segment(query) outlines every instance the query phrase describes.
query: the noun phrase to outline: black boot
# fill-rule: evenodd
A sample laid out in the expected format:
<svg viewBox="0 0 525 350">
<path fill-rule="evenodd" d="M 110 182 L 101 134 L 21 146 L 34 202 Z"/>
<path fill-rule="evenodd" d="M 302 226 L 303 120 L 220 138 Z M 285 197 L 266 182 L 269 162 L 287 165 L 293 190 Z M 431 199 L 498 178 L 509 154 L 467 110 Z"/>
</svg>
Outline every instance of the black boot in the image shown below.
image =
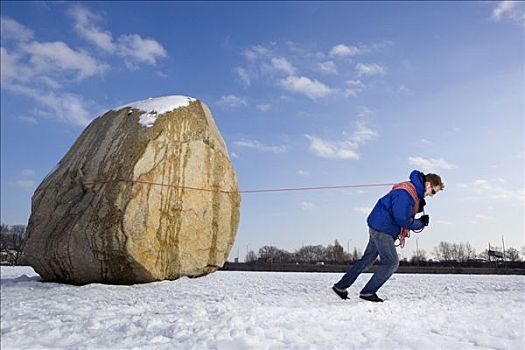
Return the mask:
<svg viewBox="0 0 525 350">
<path fill-rule="evenodd" d="M 332 289 L 340 298 L 344 300 L 348 299 L 348 292 L 346 291 L 342 291 L 338 289 L 334 286 L 333 285 Z"/>
<path fill-rule="evenodd" d="M 360 295 L 360 298 L 368 301 L 375 302 L 383 302 L 384 300 L 378 297 L 376 293 L 375 293 L 371 295 Z"/>
</svg>

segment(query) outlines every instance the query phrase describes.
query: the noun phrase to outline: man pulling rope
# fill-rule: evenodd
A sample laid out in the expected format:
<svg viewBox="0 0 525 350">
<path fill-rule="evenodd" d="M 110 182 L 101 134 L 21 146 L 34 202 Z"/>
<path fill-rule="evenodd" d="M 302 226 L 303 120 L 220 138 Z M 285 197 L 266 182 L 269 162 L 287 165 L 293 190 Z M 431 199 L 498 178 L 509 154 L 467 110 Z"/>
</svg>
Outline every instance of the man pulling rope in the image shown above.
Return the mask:
<svg viewBox="0 0 525 350">
<path fill-rule="evenodd" d="M 383 300 L 377 296 L 376 292 L 391 276 L 397 269 L 399 262 L 395 244 L 397 238 L 400 242 L 400 246 L 403 247 L 405 240 L 409 235 L 410 230 L 420 230 L 429 225 L 429 216 L 425 214 L 418 219 L 414 218 L 418 212 L 422 212 L 425 204 L 424 197 L 432 197 L 438 192 L 444 189 L 444 185 L 439 176 L 435 174 L 425 174 L 415 169 L 410 175 L 410 181 L 394 185 L 391 191 L 379 200 L 368 217 L 367 221 L 369 228 L 369 242 L 361 259 L 355 262 L 339 282 L 333 285 L 332 290 L 342 299 L 348 299 L 347 289 L 351 286 L 360 274 L 379 256 L 381 264 L 360 293 L 360 298 L 374 302 L 382 302 Z"/>
</svg>

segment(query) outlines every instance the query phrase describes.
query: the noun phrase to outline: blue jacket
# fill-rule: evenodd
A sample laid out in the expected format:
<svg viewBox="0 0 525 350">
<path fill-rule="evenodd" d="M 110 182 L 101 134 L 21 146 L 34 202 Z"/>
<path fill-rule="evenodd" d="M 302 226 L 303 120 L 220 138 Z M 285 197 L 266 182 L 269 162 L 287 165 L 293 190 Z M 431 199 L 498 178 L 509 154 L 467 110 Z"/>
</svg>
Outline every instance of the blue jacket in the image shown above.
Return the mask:
<svg viewBox="0 0 525 350">
<path fill-rule="evenodd" d="M 412 215 L 415 203 L 408 191 L 401 189 L 391 191 L 379 200 L 368 217 L 367 220 L 368 226 L 373 229 L 390 235 L 396 238 L 400 233 L 402 227 L 411 230 L 418 230 L 424 227 L 423 223 Z M 420 171 L 415 170 L 410 173 L 410 181 L 415 186 L 420 202 L 420 207 L 423 202 L 425 187 L 423 175 Z"/>
</svg>

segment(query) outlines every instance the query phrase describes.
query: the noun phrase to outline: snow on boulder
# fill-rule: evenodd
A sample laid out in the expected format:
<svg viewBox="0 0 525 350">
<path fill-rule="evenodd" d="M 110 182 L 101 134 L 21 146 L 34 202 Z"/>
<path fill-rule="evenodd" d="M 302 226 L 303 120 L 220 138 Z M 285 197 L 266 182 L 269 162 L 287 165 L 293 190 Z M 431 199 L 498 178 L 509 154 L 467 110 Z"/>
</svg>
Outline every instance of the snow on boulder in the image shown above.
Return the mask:
<svg viewBox="0 0 525 350">
<path fill-rule="evenodd" d="M 92 122 L 83 132 L 58 165 L 37 188 L 32 199 L 32 211 L 27 229 L 28 237 L 24 247 L 24 257 L 44 280 L 78 284 L 97 282 L 119 284 L 129 284 L 178 278 L 182 276 L 197 277 L 213 272 L 223 265 L 233 244 L 239 222 L 240 198 L 236 176 L 228 155 L 227 148 L 207 106 L 200 101 L 183 96 L 169 96 L 132 103 L 109 111 Z"/>
</svg>

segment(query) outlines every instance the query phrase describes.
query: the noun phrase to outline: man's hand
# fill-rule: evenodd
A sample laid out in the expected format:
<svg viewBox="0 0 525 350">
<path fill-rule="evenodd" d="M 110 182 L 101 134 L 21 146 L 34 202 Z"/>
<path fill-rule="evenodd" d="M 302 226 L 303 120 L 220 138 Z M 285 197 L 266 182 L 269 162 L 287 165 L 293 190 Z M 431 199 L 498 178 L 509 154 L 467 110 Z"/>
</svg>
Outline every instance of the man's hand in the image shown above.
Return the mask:
<svg viewBox="0 0 525 350">
<path fill-rule="evenodd" d="M 423 224 L 424 226 L 428 226 L 429 224 L 429 215 L 425 214 L 426 215 L 422 215 L 419 219 Z"/>
</svg>

